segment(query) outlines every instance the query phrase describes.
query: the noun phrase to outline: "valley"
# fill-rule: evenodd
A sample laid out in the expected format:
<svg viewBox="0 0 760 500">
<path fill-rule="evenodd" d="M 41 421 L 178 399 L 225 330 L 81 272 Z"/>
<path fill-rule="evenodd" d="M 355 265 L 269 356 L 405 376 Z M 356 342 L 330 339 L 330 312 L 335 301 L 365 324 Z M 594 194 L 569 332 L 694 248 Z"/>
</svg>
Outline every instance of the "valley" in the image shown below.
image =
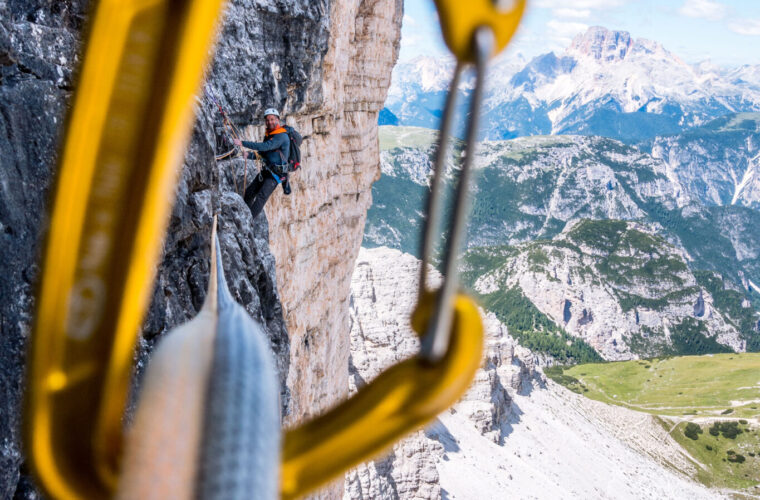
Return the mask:
<svg viewBox="0 0 760 500">
<path fill-rule="evenodd" d="M 731 205 L 713 205 L 684 191 L 682 181 L 668 173 L 673 166 L 639 148 L 606 138 L 578 136 L 540 136 L 482 143 L 476 161 L 478 179 L 472 194 L 473 205 L 462 269 L 464 283 L 476 293 L 484 305 L 495 313 L 527 347 L 554 357 L 561 363 L 627 359 L 669 355 L 753 351 L 760 350 L 760 297 L 750 285 L 760 281 L 760 228 L 754 208 Z M 365 229 L 364 246 L 389 246 L 416 255 L 436 131 L 417 127 L 380 127 L 382 177 L 373 185 L 373 199 Z M 451 162 L 461 146 L 454 144 Z"/>
<path fill-rule="evenodd" d="M 480 139 L 474 158 L 476 177 L 471 193 L 471 216 L 459 265 L 462 284 L 479 302 L 495 335 L 473 388 L 458 406 L 372 471 L 363 471 L 361 484 L 410 460 L 435 464 L 443 498 L 497 498 L 492 492 L 509 488 L 519 497 L 756 498 L 760 495 L 760 165 L 760 81 L 755 67 L 722 68 L 709 64 L 688 64 L 655 41 L 633 38 L 629 33 L 593 27 L 577 35 L 563 52 L 540 55 L 528 61 L 516 56 L 495 61 L 485 98 Z M 419 242 L 443 102 L 454 61 L 423 56 L 395 67 L 387 101 L 379 119 L 380 177 L 373 185 L 373 203 L 368 213 L 359 268 L 385 258 L 408 262 L 419 255 Z M 464 147 L 456 136 L 447 157 L 445 184 L 450 197 Z M 504 349 L 492 347 L 508 337 L 512 346 L 512 372 L 506 375 Z M 378 283 L 366 308 L 381 309 L 384 305 Z M 455 91 L 464 98 L 472 91 L 472 80 L 465 79 Z M 414 301 L 395 291 L 393 300 Z M 460 99 L 457 112 L 465 114 L 465 99 Z M 531 485 L 540 481 L 545 489 L 539 493 Z M 361 283 L 380 279 L 364 274 Z M 390 318 L 371 322 L 388 326 Z M 576 460 L 584 471 L 571 469 Z"/>
<path fill-rule="evenodd" d="M 740 492 L 721 486 L 708 487 L 694 480 L 702 469 L 657 416 L 591 399 L 563 387 L 543 374 L 554 361 L 523 346 L 507 327 L 490 312 L 483 311 L 486 342 L 483 364 L 467 394 L 453 408 L 442 413 L 430 426 L 403 439 L 384 455 L 353 470 L 347 475 L 346 498 L 425 498 L 470 499 L 600 498 L 619 499 L 664 498 L 712 499 L 733 497 Z M 415 354 L 420 344 L 407 319 L 415 305 L 420 260 L 392 248 L 361 249 L 351 282 L 351 347 L 349 388 L 352 392 L 379 374 L 384 368 Z M 441 277 L 432 269 L 434 283 Z"/>
<path fill-rule="evenodd" d="M 760 217 L 760 86 L 749 71 L 687 66 L 658 44 L 594 27 L 576 38 L 564 54 L 498 62 L 493 70 L 499 83 L 487 90 L 482 137 L 476 152 L 471 215 L 460 263 L 461 280 L 492 319 L 532 357 L 538 378 L 508 390 L 510 405 L 500 420 L 499 443 L 484 443 L 467 423 L 468 405 L 444 415 L 410 448 L 428 450 L 435 440 L 444 448 L 432 454 L 446 498 L 466 498 L 474 490 L 491 499 L 495 489 L 512 488 L 520 497 L 642 497 L 695 498 L 706 497 L 758 498 L 760 491 Z M 452 64 L 423 58 L 396 68 L 379 133 L 382 177 L 373 185 L 373 203 L 368 213 L 363 246 L 382 254 L 393 248 L 418 257 L 424 207 L 437 140 L 436 126 Z M 464 147 L 456 138 L 447 160 L 448 193 Z M 664 477 L 672 473 L 670 486 L 650 480 L 648 475 Z M 481 401 L 490 399 L 477 382 L 473 390 Z M 583 464 L 583 474 L 564 465 L 576 460 Z M 627 471 L 622 477 L 609 470 L 610 462 Z M 530 484 L 539 480 L 547 489 L 536 494 Z M 458 91 L 466 97 L 469 83 L 465 81 Z M 572 487 L 562 477 L 581 478 Z M 608 462 L 594 455 L 605 448 Z"/>
</svg>

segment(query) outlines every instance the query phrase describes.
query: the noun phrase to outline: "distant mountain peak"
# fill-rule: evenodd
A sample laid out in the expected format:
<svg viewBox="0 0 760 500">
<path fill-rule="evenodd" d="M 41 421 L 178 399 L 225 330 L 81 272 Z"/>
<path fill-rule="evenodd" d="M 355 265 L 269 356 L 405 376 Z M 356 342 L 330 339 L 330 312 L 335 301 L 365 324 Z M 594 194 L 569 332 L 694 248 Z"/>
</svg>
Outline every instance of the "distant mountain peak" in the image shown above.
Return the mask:
<svg viewBox="0 0 760 500">
<path fill-rule="evenodd" d="M 403 81 L 412 82 L 425 92 L 446 91 L 453 76 L 456 60 L 450 56 L 442 56 L 421 55 L 411 60 L 399 63 L 394 70 L 392 78 L 396 84 Z M 391 95 L 394 91 L 392 86 Z"/>
<path fill-rule="evenodd" d="M 535 134 L 571 134 L 598 135 L 636 142 L 678 133 L 730 113 L 743 112 L 760 112 L 760 65 L 748 65 L 735 68 L 725 68 L 706 63 L 698 65 L 688 64 L 657 41 L 632 37 L 632 33 L 594 26 L 577 35 L 564 51 L 537 55 L 528 62 L 510 55 L 496 60 L 490 69 L 484 104 L 483 136 L 489 139 L 503 139 Z M 437 128 L 455 65 L 454 58 L 444 59 L 425 57 L 398 64 L 395 71 L 385 106 L 398 117 L 399 124 Z M 459 90 L 466 95 L 473 87 L 474 78 L 467 77 L 460 83 Z"/>
<path fill-rule="evenodd" d="M 590 57 L 597 60 L 610 62 L 623 60 L 627 56 L 634 44 L 634 42 L 629 32 L 612 30 L 599 26 L 594 26 L 589 28 L 585 33 L 578 34 L 573 40 L 568 50 L 569 54 L 580 56 Z"/>
</svg>

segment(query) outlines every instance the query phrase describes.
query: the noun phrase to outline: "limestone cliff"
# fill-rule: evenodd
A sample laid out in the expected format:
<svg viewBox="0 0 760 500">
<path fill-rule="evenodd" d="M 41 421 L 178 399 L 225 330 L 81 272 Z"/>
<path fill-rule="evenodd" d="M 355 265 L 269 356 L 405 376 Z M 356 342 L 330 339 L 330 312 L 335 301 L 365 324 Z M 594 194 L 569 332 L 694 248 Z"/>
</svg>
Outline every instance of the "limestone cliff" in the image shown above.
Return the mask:
<svg viewBox="0 0 760 500">
<path fill-rule="evenodd" d="M 409 318 L 416 303 L 419 261 L 411 255 L 383 247 L 371 250 L 361 249 L 351 283 L 351 349 L 349 386 L 352 393 L 373 379 L 384 369 L 404 359 L 414 356 L 419 349 L 419 339 L 410 331 Z M 483 436 L 496 444 L 505 438 L 513 394 L 528 391 L 535 385 L 544 385 L 543 377 L 536 369 L 539 361 L 537 357 L 517 344 L 493 315 L 489 314 L 484 318 L 487 332 L 486 360 L 482 369 L 478 371 L 472 386 L 451 412 L 459 414 Z M 419 431 L 394 446 L 389 455 L 379 460 L 362 465 L 348 474 L 344 498 L 440 498 L 442 494 L 436 463 L 448 448 L 443 441 L 448 433 L 440 422 L 425 431 Z M 440 274 L 431 268 L 431 284 L 440 284 Z"/>
<path fill-rule="evenodd" d="M 380 176 L 377 130 L 377 118 L 384 101 L 397 55 L 403 2 L 399 0 L 352 0 L 334 3 L 332 10 L 330 36 L 324 61 L 322 86 L 323 102 L 319 108 L 290 118 L 306 137 L 305 167 L 293 176 L 293 195 L 286 197 L 278 190 L 265 209 L 270 223 L 270 245 L 276 261 L 277 277 L 291 345 L 288 385 L 293 395 L 291 422 L 305 415 L 319 413 L 345 394 L 349 350 L 348 329 L 348 309 L 350 282 L 354 264 L 362 240 L 367 210 L 371 203 L 371 183 Z"/>
<path fill-rule="evenodd" d="M 347 477 L 344 499 L 409 498 L 421 499 L 458 498 L 497 499 L 506 498 L 720 498 L 722 493 L 707 489 L 679 473 L 695 476 L 697 471 L 693 461 L 653 416 L 587 399 L 543 378 L 538 357 L 517 343 L 492 315 L 484 317 L 487 337 L 484 364 L 464 398 L 449 411 L 442 413 L 431 426 L 400 441 L 384 456 L 352 470 Z M 383 247 L 360 252 L 352 282 L 350 390 L 368 382 L 390 364 L 415 353 L 419 343 L 408 325 L 408 316 L 415 303 L 419 260 L 408 254 Z M 627 428 L 637 428 L 637 433 L 620 432 Z"/>
<path fill-rule="evenodd" d="M 219 213 L 224 262 L 231 291 L 252 316 L 263 322 L 276 354 L 282 382 L 283 414 L 291 423 L 325 408 L 347 392 L 349 280 L 362 237 L 365 214 L 370 202 L 370 185 L 379 174 L 376 123 L 397 54 L 403 3 L 399 0 L 230 0 L 219 34 L 215 57 L 206 81 L 207 93 L 200 94 L 196 104 L 196 122 L 184 162 L 154 292 L 137 353 L 138 369 L 162 333 L 193 316 L 202 303 L 207 273 L 207 253 L 212 214 Z M 66 109 L 73 91 L 87 13 L 86 0 L 0 1 L 0 204 L 0 251 L 5 257 L 0 264 L 0 374 L 0 498 L 32 495 L 19 446 L 20 402 L 22 397 L 25 348 L 33 315 L 38 254 Z M 285 199 L 278 188 L 264 215 L 254 221 L 239 194 L 244 168 L 252 165 L 237 159 L 215 163 L 214 152 L 220 125 L 218 111 L 206 94 L 214 93 L 235 122 L 251 140 L 260 136 L 263 108 L 277 106 L 304 135 L 304 167 L 293 179 L 293 194 Z"/>
</svg>

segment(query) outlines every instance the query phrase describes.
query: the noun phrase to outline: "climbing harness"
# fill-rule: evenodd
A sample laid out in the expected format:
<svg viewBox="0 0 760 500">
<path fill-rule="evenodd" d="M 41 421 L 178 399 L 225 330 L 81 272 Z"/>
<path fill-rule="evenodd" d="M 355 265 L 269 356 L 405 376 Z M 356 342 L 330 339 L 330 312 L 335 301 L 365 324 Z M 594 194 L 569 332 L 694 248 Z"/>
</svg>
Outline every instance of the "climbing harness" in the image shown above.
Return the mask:
<svg viewBox="0 0 760 500">
<path fill-rule="evenodd" d="M 149 470 L 139 468 L 147 445 L 133 432 L 124 446 L 122 420 L 129 387 L 133 350 L 150 294 L 176 183 L 177 171 L 192 123 L 192 96 L 197 91 L 222 0 L 102 0 L 97 4 L 59 166 L 59 176 L 45 253 L 30 353 L 24 441 L 32 467 L 48 496 L 61 499 L 135 498 L 130 487 L 152 483 L 147 475 L 167 464 L 165 455 Z M 475 302 L 457 291 L 456 256 L 467 217 L 467 194 L 486 62 L 495 48 L 501 49 L 510 38 L 524 9 L 524 0 L 517 0 L 510 12 L 500 12 L 491 1 L 436 0 L 446 41 L 459 61 L 443 119 L 425 231 L 420 296 L 410 322 L 422 341 L 420 354 L 385 371 L 349 399 L 321 416 L 284 433 L 279 491 L 284 499 L 299 497 L 385 449 L 407 433 L 427 423 L 459 399 L 469 385 L 482 360 L 483 327 Z M 246 498 L 262 484 L 262 491 L 275 495 L 278 430 L 268 431 L 280 405 L 271 398 L 252 398 L 249 366 L 259 365 L 268 378 L 275 372 L 260 355 L 259 329 L 231 299 L 224 282 L 219 245 L 215 237 L 216 329 L 197 338 L 203 346 L 213 342 L 212 352 L 189 345 L 186 333 L 167 336 L 167 347 L 156 350 L 159 361 L 187 354 L 200 357 L 187 366 L 178 359 L 167 386 L 178 387 L 186 380 L 209 384 L 202 402 L 195 396 L 183 395 L 196 414 L 184 422 L 200 450 L 187 450 L 198 462 L 176 459 L 193 495 L 203 498 Z M 425 269 L 430 261 L 440 204 L 439 194 L 456 87 L 465 63 L 475 64 L 477 77 L 467 134 L 468 143 L 457 187 L 444 257 L 445 279 L 439 291 L 426 290 Z M 140 401 L 156 401 L 138 409 L 134 425 L 153 418 L 171 420 L 176 415 L 153 415 L 153 411 L 171 411 L 172 403 L 159 401 L 166 391 L 147 381 Z M 214 303 L 208 304 L 186 332 L 211 327 Z M 161 439 L 171 441 L 169 455 L 182 447 L 169 432 Z M 276 439 L 260 446 L 266 432 Z M 261 428 L 248 426 L 259 419 L 267 424 Z"/>
<path fill-rule="evenodd" d="M 285 161 L 282 150 L 278 150 L 283 163 L 278 165 L 265 162 L 264 163 L 267 170 L 274 178 L 278 185 L 281 184 L 286 177 L 288 172 L 288 165 Z M 289 135 L 286 127 L 280 127 L 265 134 L 265 141 L 274 135 L 283 134 L 283 133 Z M 270 109 L 266 111 L 276 111 L 271 109 Z M 275 113 L 266 113 L 270 115 Z M 279 114 L 275 115 L 279 118 Z"/>
</svg>

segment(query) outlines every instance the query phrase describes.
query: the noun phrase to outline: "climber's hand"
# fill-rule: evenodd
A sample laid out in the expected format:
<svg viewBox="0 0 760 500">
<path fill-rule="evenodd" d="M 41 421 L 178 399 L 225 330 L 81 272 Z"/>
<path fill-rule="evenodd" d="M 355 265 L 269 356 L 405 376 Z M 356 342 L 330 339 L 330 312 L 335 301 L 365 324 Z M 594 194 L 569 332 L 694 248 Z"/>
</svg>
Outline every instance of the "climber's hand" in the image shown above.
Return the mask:
<svg viewBox="0 0 760 500">
<path fill-rule="evenodd" d="M 241 147 L 242 145 L 242 141 L 239 139 L 233 139 L 233 142 L 236 146 Z"/>
</svg>

